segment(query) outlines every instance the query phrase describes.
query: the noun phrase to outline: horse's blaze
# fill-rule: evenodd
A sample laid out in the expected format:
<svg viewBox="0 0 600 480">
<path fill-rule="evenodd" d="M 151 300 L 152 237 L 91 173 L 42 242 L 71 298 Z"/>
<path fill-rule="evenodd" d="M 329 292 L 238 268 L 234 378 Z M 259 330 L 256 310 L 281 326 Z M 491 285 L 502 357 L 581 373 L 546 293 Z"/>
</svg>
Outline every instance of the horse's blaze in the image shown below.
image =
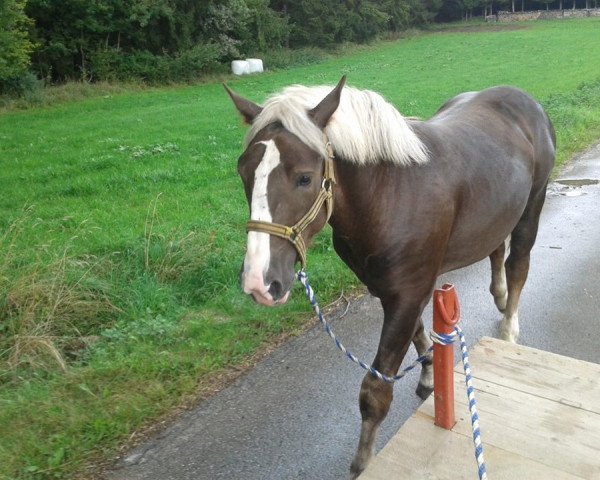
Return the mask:
<svg viewBox="0 0 600 480">
<path fill-rule="evenodd" d="M 260 232 L 249 231 L 247 235 L 247 248 L 244 260 L 241 282 L 243 291 L 252 296 L 254 300 L 263 305 L 272 306 L 278 303 L 283 303 L 288 299 L 288 294 L 278 300 L 274 299 L 269 291 L 270 285 L 266 280 L 267 272 L 269 271 L 271 258 L 270 251 L 270 238 L 268 234 Z M 263 157 L 255 171 L 254 178 L 254 185 L 252 193 L 250 209 L 250 219 L 259 221 L 272 222 L 273 218 L 268 203 L 268 182 L 270 174 L 280 163 L 280 154 L 273 140 L 261 142 L 266 147 Z"/>
</svg>

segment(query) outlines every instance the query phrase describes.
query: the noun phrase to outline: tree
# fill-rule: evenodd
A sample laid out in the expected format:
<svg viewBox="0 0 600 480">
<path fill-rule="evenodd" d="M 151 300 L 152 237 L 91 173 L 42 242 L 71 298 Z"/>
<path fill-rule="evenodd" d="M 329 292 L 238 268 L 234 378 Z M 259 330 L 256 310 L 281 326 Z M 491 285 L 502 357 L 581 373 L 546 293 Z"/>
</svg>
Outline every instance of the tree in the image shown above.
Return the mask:
<svg viewBox="0 0 600 480">
<path fill-rule="evenodd" d="M 30 64 L 30 56 L 34 47 L 32 43 L 29 39 L 27 30 L 31 23 L 30 19 L 24 13 L 25 2 L 22 0 L 0 0 L 0 90 L 4 89 L 8 82 L 17 79 L 25 74 Z"/>
<path fill-rule="evenodd" d="M 118 11 L 118 0 L 107 1 L 97 0 L 63 0 L 59 1 L 45 0 L 28 0 L 26 7 L 26 12 L 35 21 L 34 40 L 40 45 L 33 57 L 33 64 L 40 75 L 44 77 L 62 81 L 75 78 L 87 78 L 88 62 L 90 53 L 105 43 L 112 32 L 117 30 L 112 20 L 127 16 L 123 13 Z"/>
<path fill-rule="evenodd" d="M 380 2 L 380 7 L 382 11 L 388 15 L 388 29 L 393 32 L 398 32 L 410 26 L 410 9 L 405 0 L 385 0 Z"/>
<path fill-rule="evenodd" d="M 462 0 L 447 0 L 449 1 L 444 1 L 442 5 L 436 18 L 436 21 L 444 22 L 457 20 L 465 18 L 465 8 L 464 4 Z"/>
<path fill-rule="evenodd" d="M 503 10 L 508 7 L 509 3 L 512 3 L 514 7 L 514 0 L 498 0 L 497 2 L 499 5 L 497 9 L 498 10 Z"/>
<path fill-rule="evenodd" d="M 444 2 L 441 0 L 407 0 L 407 3 L 410 9 L 411 15 L 411 24 L 416 25 L 421 25 L 429 23 L 435 18 L 442 7 Z"/>
<path fill-rule="evenodd" d="M 336 38 L 350 39 L 344 37 L 343 27 L 349 12 L 344 4 L 327 0 L 307 0 L 300 2 L 286 2 L 286 6 L 291 29 L 289 43 L 292 48 L 314 45 L 315 46 L 324 47 L 336 44 Z"/>
<path fill-rule="evenodd" d="M 482 4 L 482 0 L 463 0 L 463 6 L 465 10 L 465 20 L 472 18 L 473 12 L 473 10 Z M 488 4 L 484 1 L 483 3 L 485 7 L 486 9 Z"/>
<path fill-rule="evenodd" d="M 555 0 L 539 0 L 540 2 L 546 5 L 546 10 L 549 10 L 549 4 L 554 3 Z"/>
<path fill-rule="evenodd" d="M 289 35 L 289 27 L 287 17 L 269 8 L 269 0 L 246 0 L 250 14 L 248 27 L 251 33 L 251 37 L 253 45 L 248 45 L 249 48 L 253 48 L 263 52 L 270 48 L 276 47 L 280 47 L 288 43 Z"/>
<path fill-rule="evenodd" d="M 485 17 L 492 14 L 493 6 L 493 0 L 483 0 L 481 3 L 483 4 L 484 10 L 484 17 Z M 488 11 L 488 7 L 489 9 L 489 14 Z"/>
<path fill-rule="evenodd" d="M 202 70 L 202 65 L 215 65 L 254 52 L 283 46 L 289 33 L 288 19 L 269 8 L 269 0 L 59 0 L 28 0 L 26 10 L 35 21 L 35 38 L 41 46 L 34 57 L 34 66 L 41 76 L 60 82 L 72 79 L 95 80 L 104 78 L 117 68 L 121 73 L 110 78 L 138 78 L 147 79 L 150 71 L 155 82 L 165 73 L 165 81 L 177 79 L 177 73 L 166 74 L 172 62 L 180 64 L 175 68 L 187 78 L 191 74 L 183 71 L 188 67 L 196 71 Z"/>
<path fill-rule="evenodd" d="M 381 7 L 374 2 L 368 1 L 356 0 L 352 2 L 348 2 L 349 6 L 349 14 L 348 18 L 350 21 L 348 25 L 352 31 L 352 41 L 362 43 L 370 41 L 379 34 L 388 30 L 388 24 L 391 16 L 384 12 Z"/>
</svg>

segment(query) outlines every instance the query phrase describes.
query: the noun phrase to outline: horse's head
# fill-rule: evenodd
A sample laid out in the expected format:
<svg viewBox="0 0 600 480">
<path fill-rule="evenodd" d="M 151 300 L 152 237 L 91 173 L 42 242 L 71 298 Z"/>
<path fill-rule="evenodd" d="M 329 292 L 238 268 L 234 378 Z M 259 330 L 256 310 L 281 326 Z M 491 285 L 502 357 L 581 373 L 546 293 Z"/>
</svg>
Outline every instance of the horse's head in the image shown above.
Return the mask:
<svg viewBox="0 0 600 480">
<path fill-rule="evenodd" d="M 322 153 L 311 148 L 283 126 L 284 122 L 275 121 L 266 125 L 247 141 L 247 148 L 238 159 L 238 172 L 242 180 L 250 210 L 250 220 L 247 227 L 247 248 L 241 271 L 241 285 L 245 293 L 251 295 L 256 302 L 270 306 L 286 303 L 294 278 L 296 261 L 305 262 L 305 247 L 316 233 L 324 227 L 331 212 L 331 163 Z M 307 112 L 306 120 L 323 130 L 339 104 L 341 92 L 345 82 L 344 76 L 335 88 L 313 108 Z M 238 96 L 226 87 L 229 94 L 246 123 L 253 124 L 263 111 L 262 107 Z M 324 137 L 323 146 L 328 142 Z"/>
</svg>

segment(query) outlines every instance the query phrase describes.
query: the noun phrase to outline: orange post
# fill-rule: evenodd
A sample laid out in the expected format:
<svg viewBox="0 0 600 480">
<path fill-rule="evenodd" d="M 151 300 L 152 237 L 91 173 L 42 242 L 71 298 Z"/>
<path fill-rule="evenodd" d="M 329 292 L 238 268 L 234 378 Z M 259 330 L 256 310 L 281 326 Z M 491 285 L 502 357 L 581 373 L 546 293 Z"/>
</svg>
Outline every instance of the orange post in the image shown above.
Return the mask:
<svg viewBox="0 0 600 480">
<path fill-rule="evenodd" d="M 452 429 L 455 424 L 453 371 L 454 361 L 454 350 L 452 344 L 447 346 L 434 343 L 433 356 L 434 380 L 434 393 L 435 425 L 447 429 Z M 451 334 L 460 317 L 460 310 L 454 286 L 450 284 L 444 284 L 441 289 L 434 290 L 433 303 L 433 330 L 439 334 Z"/>
</svg>

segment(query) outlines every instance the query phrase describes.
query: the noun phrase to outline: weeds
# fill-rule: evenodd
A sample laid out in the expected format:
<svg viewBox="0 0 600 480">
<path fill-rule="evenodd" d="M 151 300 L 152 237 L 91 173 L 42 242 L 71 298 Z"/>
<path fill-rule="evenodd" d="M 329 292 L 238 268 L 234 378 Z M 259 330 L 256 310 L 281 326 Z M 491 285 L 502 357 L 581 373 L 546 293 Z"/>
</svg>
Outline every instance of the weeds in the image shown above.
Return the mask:
<svg viewBox="0 0 600 480">
<path fill-rule="evenodd" d="M 23 217 L 11 224 L 0 240 L 0 330 L 3 334 L 0 340 L 0 380 L 11 372 L 23 369 L 50 371 L 56 370 L 66 372 L 68 358 L 76 358 L 78 350 L 92 341 L 90 337 L 109 321 L 119 311 L 110 299 L 109 286 L 93 277 L 93 271 L 99 261 L 95 257 L 76 258 L 70 254 L 71 243 L 54 253 L 49 245 L 40 246 L 35 261 L 27 263 L 20 258 L 16 246 L 25 229 L 36 226 L 36 221 L 32 221 L 30 209 Z"/>
<path fill-rule="evenodd" d="M 161 194 L 159 193 L 152 203 L 148 206 L 144 228 L 144 265 L 147 271 L 150 266 L 150 244 L 152 236 L 153 229 L 156 218 L 156 214 L 157 204 Z M 149 212 L 152 210 L 152 213 Z"/>
<path fill-rule="evenodd" d="M 123 82 L 117 83 L 101 82 L 91 83 L 83 81 L 81 82 L 69 82 L 63 85 L 49 86 L 42 87 L 39 83 L 35 89 L 31 90 L 20 96 L 14 95 L 12 96 L 8 95 L 0 96 L 0 112 L 4 111 L 23 110 L 40 107 L 45 107 L 70 102 L 74 102 L 96 97 L 110 98 L 111 96 L 129 92 L 148 90 L 152 88 L 138 82 Z"/>
<path fill-rule="evenodd" d="M 78 360 L 89 346 L 104 338 L 108 339 L 145 338 L 150 331 L 161 335 L 169 332 L 163 329 L 173 323 L 157 313 L 124 323 L 121 331 L 110 328 L 118 314 L 124 312 L 115 305 L 126 300 L 128 292 L 121 292 L 121 298 L 114 292 L 107 281 L 101 278 L 107 271 L 118 267 L 111 255 L 101 257 L 89 256 L 77 257 L 69 253 L 78 236 L 74 237 L 56 254 L 49 245 L 40 246 L 35 261 L 26 264 L 18 257 L 17 246 L 24 229 L 37 227 L 29 209 L 23 217 L 11 224 L 0 240 L 0 374 L 0 382 L 6 381 L 10 373 L 24 370 L 59 371 L 66 372 L 70 361 Z M 160 193 L 148 206 L 143 239 L 143 269 L 160 283 L 173 283 L 202 271 L 207 262 L 216 237 L 215 231 L 202 240 L 194 230 L 183 235 L 173 228 L 166 234 L 155 233 Z M 22 262 L 22 267 L 14 268 Z"/>
<path fill-rule="evenodd" d="M 188 275 L 200 272 L 206 267 L 216 240 L 216 231 L 210 231 L 207 236 L 201 236 L 195 231 L 190 231 L 182 234 L 178 228 L 171 228 L 166 234 L 157 234 L 154 230 L 158 218 L 157 207 L 161 194 L 156 197 L 148 206 L 144 227 L 144 269 L 153 275 L 161 282 L 174 282 Z"/>
</svg>

